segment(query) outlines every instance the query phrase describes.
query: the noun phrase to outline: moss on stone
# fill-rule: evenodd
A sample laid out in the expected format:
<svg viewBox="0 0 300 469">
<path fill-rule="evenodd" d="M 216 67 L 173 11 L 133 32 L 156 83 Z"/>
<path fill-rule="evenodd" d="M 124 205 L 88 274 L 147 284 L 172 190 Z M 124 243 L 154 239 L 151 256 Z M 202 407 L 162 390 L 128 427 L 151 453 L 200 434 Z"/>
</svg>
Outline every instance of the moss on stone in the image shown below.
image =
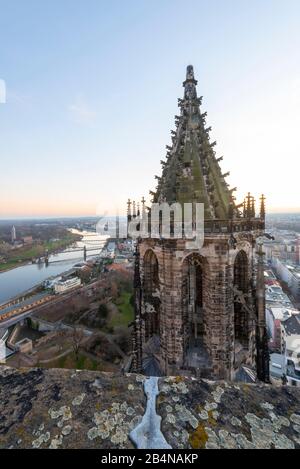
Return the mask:
<svg viewBox="0 0 300 469">
<path fill-rule="evenodd" d="M 189 442 L 192 448 L 195 449 L 205 449 L 206 444 L 208 440 L 208 435 L 205 429 L 205 428 L 204 424 L 199 424 L 197 428 L 194 432 L 190 434 L 189 438 Z"/>
</svg>

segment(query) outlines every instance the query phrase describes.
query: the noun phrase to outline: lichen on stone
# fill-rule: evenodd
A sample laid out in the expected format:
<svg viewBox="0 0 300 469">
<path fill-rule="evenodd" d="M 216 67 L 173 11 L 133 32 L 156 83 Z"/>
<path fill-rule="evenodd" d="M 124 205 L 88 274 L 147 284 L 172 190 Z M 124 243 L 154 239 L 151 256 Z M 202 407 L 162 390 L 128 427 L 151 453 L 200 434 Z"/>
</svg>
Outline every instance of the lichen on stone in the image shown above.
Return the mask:
<svg viewBox="0 0 300 469">
<path fill-rule="evenodd" d="M 239 419 L 234 416 L 233 416 L 230 421 L 233 426 L 236 426 L 241 427 L 242 423 L 240 419 Z"/>
<path fill-rule="evenodd" d="M 198 427 L 199 423 L 198 419 L 196 418 L 192 412 L 183 405 L 179 404 L 175 405 L 176 414 L 177 418 L 183 422 L 188 422 L 191 426 L 191 427 L 195 429 Z"/>
<path fill-rule="evenodd" d="M 300 425 L 293 425 L 293 429 L 298 433 L 300 433 Z"/>
<path fill-rule="evenodd" d="M 140 421 L 142 417 L 139 415 L 134 415 L 136 410 L 125 402 L 113 402 L 111 407 L 100 412 L 95 412 L 93 420 L 96 426 L 95 426 L 88 430 L 87 436 L 89 440 L 93 440 L 100 437 L 103 440 L 109 439 L 111 443 L 121 448 L 128 440 L 129 433 Z"/>
<path fill-rule="evenodd" d="M 209 427 L 205 427 L 205 430 L 207 434 L 208 438 L 207 442 L 205 446 L 206 449 L 220 449 L 220 442 L 218 437 L 214 431 Z"/>
<path fill-rule="evenodd" d="M 224 430 L 220 430 L 218 434 L 221 448 L 226 449 L 237 449 L 238 447 L 237 441 L 235 439 L 228 431 Z"/>
<path fill-rule="evenodd" d="M 40 434 L 38 438 L 32 442 L 32 446 L 34 449 L 38 449 L 43 443 L 47 443 L 49 441 L 50 437 L 50 433 L 48 432 L 44 433 L 46 434 Z"/>
<path fill-rule="evenodd" d="M 245 416 L 246 421 L 250 424 L 250 429 L 253 443 L 256 448 L 261 449 L 269 449 L 273 447 L 280 449 L 291 449 L 295 447 L 294 442 L 285 435 L 281 433 L 278 433 L 282 426 L 288 427 L 290 424 L 287 418 L 280 416 L 276 416 L 276 419 L 271 420 L 264 418 L 260 418 L 253 414 L 250 413 Z"/>
<path fill-rule="evenodd" d="M 62 445 L 63 441 L 63 437 L 64 436 L 60 435 L 58 436 L 57 436 L 53 439 L 52 440 L 50 444 L 49 449 L 57 449 Z"/>
<path fill-rule="evenodd" d="M 73 399 L 72 404 L 73 406 L 77 406 L 81 405 L 86 395 L 87 394 L 83 393 L 79 395 Z"/>
<path fill-rule="evenodd" d="M 297 425 L 300 425 L 300 414 L 296 414 L 294 413 L 290 416 L 290 420 Z"/>
<path fill-rule="evenodd" d="M 222 395 L 223 395 L 225 391 L 224 390 L 221 386 L 217 386 L 215 390 L 212 392 L 212 396 L 213 398 L 216 403 L 220 403 L 221 401 Z"/>
<path fill-rule="evenodd" d="M 240 449 L 255 449 L 255 447 L 254 443 L 248 440 L 244 434 L 232 434 L 232 435 L 235 439 Z"/>
<path fill-rule="evenodd" d="M 136 377 L 136 381 L 140 383 L 143 383 L 145 380 L 147 378 L 143 375 L 137 374 Z"/>
<path fill-rule="evenodd" d="M 207 411 L 205 410 L 201 410 L 203 411 L 199 412 L 199 414 L 198 414 L 201 420 L 208 420 L 209 416 Z"/>
<path fill-rule="evenodd" d="M 176 423 L 176 419 L 174 415 L 169 413 L 168 412 L 166 419 L 167 422 L 171 424 L 175 424 Z"/>
<path fill-rule="evenodd" d="M 218 404 L 215 402 L 206 402 L 204 407 L 207 412 L 213 410 L 217 409 L 218 408 Z"/>
<path fill-rule="evenodd" d="M 125 374 L 121 377 L 108 373 L 82 371 L 58 370 L 6 371 L 0 368 L 0 402 L 7 403 L 1 407 L 0 432 L 0 448 L 133 448 L 133 443 L 127 436 L 140 424 L 145 408 L 145 396 L 141 384 L 146 380 L 145 376 Z M 176 376 L 158 379 L 160 394 L 157 399 L 157 414 L 162 417 L 161 430 L 167 441 L 174 449 L 189 449 L 193 447 L 216 448 L 300 448 L 300 396 L 298 388 L 284 388 L 266 385 L 252 385 L 217 382 L 191 377 Z M 81 404 L 76 405 L 78 396 L 86 395 Z"/>
<path fill-rule="evenodd" d="M 135 410 L 131 407 L 127 407 L 126 412 L 127 415 L 130 416 L 134 415 Z"/>
<path fill-rule="evenodd" d="M 62 435 L 65 436 L 69 435 L 71 433 L 72 429 L 73 428 L 69 425 L 65 426 L 62 430 Z"/>
<path fill-rule="evenodd" d="M 72 413 L 70 407 L 66 406 L 62 406 L 60 409 L 56 410 L 50 408 L 48 412 L 51 418 L 54 419 L 58 419 L 60 416 L 64 422 L 71 419 L 72 417 Z"/>
<path fill-rule="evenodd" d="M 269 410 L 273 410 L 274 408 L 275 407 L 271 404 L 267 402 L 264 402 L 259 405 L 264 409 Z"/>
</svg>

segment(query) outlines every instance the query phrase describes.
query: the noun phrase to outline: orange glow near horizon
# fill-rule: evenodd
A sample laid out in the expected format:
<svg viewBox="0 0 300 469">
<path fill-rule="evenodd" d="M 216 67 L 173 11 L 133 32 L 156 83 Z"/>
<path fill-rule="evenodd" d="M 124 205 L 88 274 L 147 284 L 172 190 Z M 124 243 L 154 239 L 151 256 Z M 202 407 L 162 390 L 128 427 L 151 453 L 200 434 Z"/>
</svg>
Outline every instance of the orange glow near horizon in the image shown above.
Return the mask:
<svg viewBox="0 0 300 469">
<path fill-rule="evenodd" d="M 13 217 L 52 217 L 85 216 L 96 216 L 96 210 L 92 211 L 91 206 L 83 203 L 67 204 L 53 204 L 42 201 L 29 202 L 20 204 L 19 202 L 14 201 L 12 202 L 0 207 L 0 218 Z"/>
<path fill-rule="evenodd" d="M 43 200 L 29 200 L 21 202 L 14 200 L 1 204 L 0 210 L 0 218 L 22 218 L 35 217 L 39 218 L 52 217 L 90 217 L 101 215 L 97 209 L 97 204 L 91 204 L 90 202 L 84 203 L 82 201 L 78 201 L 61 203 L 59 201 L 55 203 Z M 268 207 L 267 213 L 300 213 L 300 207 Z M 124 199 L 124 204 L 119 204 L 124 208 L 118 211 L 120 215 L 126 215 L 126 199 Z M 114 215 L 116 211 L 113 203 L 111 206 L 107 206 L 107 211 L 110 215 Z"/>
</svg>

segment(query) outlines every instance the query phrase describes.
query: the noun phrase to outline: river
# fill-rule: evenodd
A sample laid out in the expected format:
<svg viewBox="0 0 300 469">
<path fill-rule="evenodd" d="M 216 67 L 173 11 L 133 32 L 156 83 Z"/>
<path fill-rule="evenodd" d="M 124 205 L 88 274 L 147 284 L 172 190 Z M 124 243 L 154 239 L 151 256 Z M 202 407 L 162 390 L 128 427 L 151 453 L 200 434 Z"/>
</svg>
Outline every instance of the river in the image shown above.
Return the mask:
<svg viewBox="0 0 300 469">
<path fill-rule="evenodd" d="M 0 273 L 0 305 L 10 299 L 15 297 L 39 284 L 44 281 L 49 277 L 56 276 L 70 269 L 77 263 L 83 260 L 83 251 L 66 252 L 86 245 L 88 250 L 89 246 L 93 247 L 93 243 L 98 246 L 104 246 L 107 237 L 98 235 L 97 233 L 93 233 L 74 230 L 73 231 L 83 236 L 82 240 L 75 243 L 72 246 L 57 254 L 49 256 L 49 265 L 41 264 L 27 264 L 5 272 Z M 101 249 L 98 251 L 92 251 L 90 256 L 87 251 L 87 258 L 97 257 L 100 253 Z"/>
</svg>

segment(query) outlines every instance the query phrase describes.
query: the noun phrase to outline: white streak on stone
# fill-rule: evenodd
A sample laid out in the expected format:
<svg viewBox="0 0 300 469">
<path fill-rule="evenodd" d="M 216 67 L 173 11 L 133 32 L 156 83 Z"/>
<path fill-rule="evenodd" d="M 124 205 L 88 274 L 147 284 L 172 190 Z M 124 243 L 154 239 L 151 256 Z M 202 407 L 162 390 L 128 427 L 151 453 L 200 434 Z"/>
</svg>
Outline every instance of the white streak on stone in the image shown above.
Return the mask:
<svg viewBox="0 0 300 469">
<path fill-rule="evenodd" d="M 156 398 L 159 393 L 158 386 L 158 377 L 151 377 L 146 379 L 144 385 L 144 389 L 147 399 L 147 407 L 141 423 L 130 433 L 130 438 L 138 449 L 172 449 L 165 439 L 161 431 L 161 417 L 156 414 Z"/>
</svg>

